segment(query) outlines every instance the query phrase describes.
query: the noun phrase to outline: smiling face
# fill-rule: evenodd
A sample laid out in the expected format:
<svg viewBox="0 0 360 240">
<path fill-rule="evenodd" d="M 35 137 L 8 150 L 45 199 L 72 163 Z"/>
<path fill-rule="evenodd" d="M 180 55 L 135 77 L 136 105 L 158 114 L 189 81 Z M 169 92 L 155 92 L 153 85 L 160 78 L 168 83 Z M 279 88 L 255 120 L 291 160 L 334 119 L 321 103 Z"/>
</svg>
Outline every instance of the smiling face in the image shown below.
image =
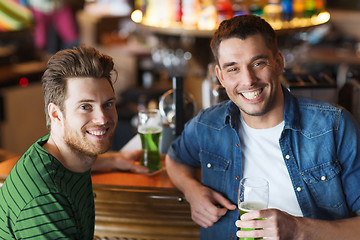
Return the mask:
<svg viewBox="0 0 360 240">
<path fill-rule="evenodd" d="M 283 113 L 283 96 L 279 76 L 283 70 L 283 60 L 280 51 L 274 56 L 273 52 L 267 47 L 262 36 L 259 34 L 249 36 L 244 40 L 237 38 L 231 38 L 223 40 L 220 44 L 218 52 L 219 59 L 219 63 L 216 67 L 216 73 L 222 85 L 226 90 L 229 97 L 239 108 L 245 121 L 251 126 L 256 123 L 257 120 L 261 120 L 263 127 L 255 127 L 262 128 L 277 124 L 282 119 Z M 249 124 L 252 121 L 254 124 Z"/>
<path fill-rule="evenodd" d="M 72 151 L 91 156 L 97 155 L 105 152 L 110 149 L 112 137 L 114 133 L 117 122 L 117 114 L 115 106 L 115 97 L 114 92 L 109 82 L 104 78 L 100 79 L 86 78 L 71 78 L 67 80 L 67 95 L 64 104 L 64 118 L 63 131 L 64 141 Z"/>
</svg>

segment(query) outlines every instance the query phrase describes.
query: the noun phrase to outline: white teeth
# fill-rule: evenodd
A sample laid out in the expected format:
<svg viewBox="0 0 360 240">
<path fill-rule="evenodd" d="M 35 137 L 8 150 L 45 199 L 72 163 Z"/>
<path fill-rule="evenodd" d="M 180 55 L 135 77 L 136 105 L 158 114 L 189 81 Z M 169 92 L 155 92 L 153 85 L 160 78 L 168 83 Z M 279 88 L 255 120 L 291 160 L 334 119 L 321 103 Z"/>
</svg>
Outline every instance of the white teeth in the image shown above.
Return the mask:
<svg viewBox="0 0 360 240">
<path fill-rule="evenodd" d="M 249 92 L 243 92 L 242 94 L 246 99 L 251 100 L 256 98 L 261 94 L 262 90 L 260 88 L 260 90 Z"/>
<path fill-rule="evenodd" d="M 107 132 L 105 131 L 88 131 L 90 134 L 98 136 L 103 135 Z"/>
</svg>

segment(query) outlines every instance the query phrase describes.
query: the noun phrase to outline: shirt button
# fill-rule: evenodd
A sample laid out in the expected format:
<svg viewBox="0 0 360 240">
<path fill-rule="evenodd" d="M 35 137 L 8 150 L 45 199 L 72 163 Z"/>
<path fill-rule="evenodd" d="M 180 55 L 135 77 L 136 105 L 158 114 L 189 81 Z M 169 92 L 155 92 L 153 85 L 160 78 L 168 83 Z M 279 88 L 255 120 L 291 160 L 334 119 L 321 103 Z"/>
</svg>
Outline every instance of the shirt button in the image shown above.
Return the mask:
<svg viewBox="0 0 360 240">
<path fill-rule="evenodd" d="M 207 166 L 207 168 L 211 168 L 212 167 L 211 163 L 208 163 Z"/>
<path fill-rule="evenodd" d="M 326 179 L 326 176 L 322 176 L 321 179 L 323 181 L 327 180 Z"/>
<path fill-rule="evenodd" d="M 297 189 L 295 189 L 299 192 L 303 190 L 302 189 L 301 187 L 297 187 Z"/>
<path fill-rule="evenodd" d="M 237 176 L 235 178 L 236 180 L 240 180 L 238 179 L 241 177 Z"/>
<path fill-rule="evenodd" d="M 239 147 L 239 143 L 236 143 L 236 147 Z"/>
<path fill-rule="evenodd" d="M 290 159 L 290 155 L 287 154 L 285 157 L 287 160 Z"/>
</svg>

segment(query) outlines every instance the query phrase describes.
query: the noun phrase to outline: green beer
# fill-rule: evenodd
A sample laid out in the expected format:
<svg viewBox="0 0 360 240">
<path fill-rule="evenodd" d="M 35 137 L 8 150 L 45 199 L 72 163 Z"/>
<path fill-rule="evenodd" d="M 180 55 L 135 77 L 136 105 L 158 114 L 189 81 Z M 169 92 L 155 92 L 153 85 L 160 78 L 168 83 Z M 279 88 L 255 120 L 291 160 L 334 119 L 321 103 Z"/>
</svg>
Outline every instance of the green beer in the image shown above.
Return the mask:
<svg viewBox="0 0 360 240">
<path fill-rule="evenodd" d="M 267 208 L 267 205 L 263 203 L 259 202 L 241 202 L 238 207 L 239 209 L 239 214 L 240 216 L 244 214 L 245 213 L 255 210 L 262 210 Z M 238 238 L 241 240 L 252 240 L 261 239 L 263 238 Z M 258 229 L 246 228 L 242 228 L 241 230 L 247 231 L 252 230 L 256 230 Z"/>
<path fill-rule="evenodd" d="M 141 139 L 142 147 L 143 152 L 142 155 L 141 165 L 146 167 L 148 168 L 150 173 L 158 170 L 161 169 L 161 163 L 160 159 L 159 146 L 161 137 L 162 129 L 157 127 L 142 127 L 138 129 L 138 131 Z"/>
</svg>

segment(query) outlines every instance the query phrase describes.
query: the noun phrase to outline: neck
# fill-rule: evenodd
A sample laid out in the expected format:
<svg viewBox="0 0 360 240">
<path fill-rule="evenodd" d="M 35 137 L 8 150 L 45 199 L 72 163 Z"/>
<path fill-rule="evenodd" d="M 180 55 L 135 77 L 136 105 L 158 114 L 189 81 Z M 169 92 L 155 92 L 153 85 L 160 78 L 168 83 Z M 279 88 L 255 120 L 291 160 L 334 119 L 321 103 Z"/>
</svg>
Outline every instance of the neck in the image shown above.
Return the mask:
<svg viewBox="0 0 360 240">
<path fill-rule="evenodd" d="M 59 140 L 51 134 L 48 141 L 43 146 L 43 148 L 56 158 L 64 167 L 71 171 L 76 172 L 85 172 L 89 170 L 95 161 L 97 156 L 90 156 L 77 152 L 75 152 L 71 149 L 67 145 L 64 141 Z"/>
<path fill-rule="evenodd" d="M 278 107 L 278 109 L 274 109 L 271 114 L 269 113 L 262 116 L 252 116 L 245 114 L 241 112 L 243 119 L 248 126 L 255 129 L 265 129 L 274 127 L 281 123 L 284 120 L 283 115 L 283 107 Z M 275 110 L 276 114 L 273 114 Z"/>
</svg>

